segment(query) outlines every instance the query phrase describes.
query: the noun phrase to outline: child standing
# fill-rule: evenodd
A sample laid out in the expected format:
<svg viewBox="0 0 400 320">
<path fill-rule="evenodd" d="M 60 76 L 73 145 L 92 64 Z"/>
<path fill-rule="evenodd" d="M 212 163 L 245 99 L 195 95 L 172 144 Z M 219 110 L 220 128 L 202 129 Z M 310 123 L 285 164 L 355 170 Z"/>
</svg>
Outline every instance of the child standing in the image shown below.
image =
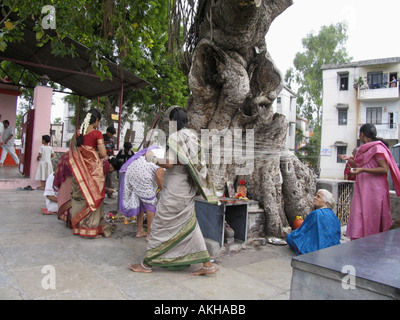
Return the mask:
<svg viewBox="0 0 400 320">
<path fill-rule="evenodd" d="M 53 169 L 51 160 L 54 156 L 54 152 L 53 147 L 49 146 L 50 140 L 50 136 L 48 135 L 43 135 L 42 138 L 42 142 L 43 146 L 40 147 L 39 153 L 36 160 L 40 161 L 39 164 L 36 174 L 35 180 L 40 180 L 41 182 L 41 187 L 38 187 L 39 190 L 44 190 L 47 177 L 53 173 Z"/>
</svg>

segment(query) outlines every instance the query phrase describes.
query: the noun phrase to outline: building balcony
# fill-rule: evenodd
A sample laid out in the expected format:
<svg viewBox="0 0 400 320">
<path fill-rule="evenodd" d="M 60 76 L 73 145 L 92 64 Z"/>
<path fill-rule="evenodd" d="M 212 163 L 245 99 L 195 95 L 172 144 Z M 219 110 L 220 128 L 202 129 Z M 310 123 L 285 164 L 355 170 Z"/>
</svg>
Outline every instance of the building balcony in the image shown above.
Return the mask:
<svg viewBox="0 0 400 320">
<path fill-rule="evenodd" d="M 377 136 L 386 140 L 397 140 L 399 139 L 399 135 L 398 124 L 396 123 L 387 123 L 383 124 L 374 124 L 377 130 Z M 359 130 L 362 125 L 363 124 L 359 124 L 358 127 L 358 132 L 360 131 Z"/>
<path fill-rule="evenodd" d="M 399 88 L 397 87 L 393 87 L 395 88 L 387 88 L 365 89 L 359 89 L 358 92 L 358 100 L 362 101 L 391 100 L 400 100 Z"/>
</svg>

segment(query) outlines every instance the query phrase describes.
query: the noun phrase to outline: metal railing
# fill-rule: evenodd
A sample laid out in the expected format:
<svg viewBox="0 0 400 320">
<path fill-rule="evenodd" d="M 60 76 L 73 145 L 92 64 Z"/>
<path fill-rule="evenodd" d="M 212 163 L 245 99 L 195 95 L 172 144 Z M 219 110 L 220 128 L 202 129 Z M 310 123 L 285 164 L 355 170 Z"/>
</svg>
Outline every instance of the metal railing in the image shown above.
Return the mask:
<svg viewBox="0 0 400 320">
<path fill-rule="evenodd" d="M 383 87 L 381 88 L 371 88 L 365 89 L 359 88 L 358 91 L 358 99 L 361 100 L 370 100 L 389 99 L 394 99 L 396 100 L 400 98 L 400 94 L 399 89 L 398 87 Z"/>
<path fill-rule="evenodd" d="M 339 219 L 342 226 L 347 225 L 349 216 L 350 214 L 350 210 L 351 202 L 353 194 L 354 182 L 344 182 L 338 184 L 337 197 L 338 195 L 337 202 L 337 213 L 338 219 Z"/>
<path fill-rule="evenodd" d="M 347 224 L 349 218 L 350 212 L 351 203 L 353 194 L 354 181 L 343 180 L 321 179 L 317 179 L 317 189 L 325 189 L 331 192 L 335 198 L 336 204 L 333 210 L 339 219 L 342 226 Z"/>
</svg>

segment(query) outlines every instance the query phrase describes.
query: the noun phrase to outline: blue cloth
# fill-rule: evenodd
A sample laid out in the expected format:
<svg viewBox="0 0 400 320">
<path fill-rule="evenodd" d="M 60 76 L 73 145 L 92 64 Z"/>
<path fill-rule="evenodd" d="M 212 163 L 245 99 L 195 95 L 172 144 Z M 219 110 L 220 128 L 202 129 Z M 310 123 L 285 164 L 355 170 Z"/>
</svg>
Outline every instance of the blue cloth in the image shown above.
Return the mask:
<svg viewBox="0 0 400 320">
<path fill-rule="evenodd" d="M 312 211 L 305 219 L 300 228 L 293 231 L 292 233 L 288 234 L 286 239 L 289 246 L 294 250 L 297 255 L 303 254 L 330 247 L 336 245 L 340 244 L 341 230 L 340 222 L 333 211 L 329 207 Z"/>
</svg>

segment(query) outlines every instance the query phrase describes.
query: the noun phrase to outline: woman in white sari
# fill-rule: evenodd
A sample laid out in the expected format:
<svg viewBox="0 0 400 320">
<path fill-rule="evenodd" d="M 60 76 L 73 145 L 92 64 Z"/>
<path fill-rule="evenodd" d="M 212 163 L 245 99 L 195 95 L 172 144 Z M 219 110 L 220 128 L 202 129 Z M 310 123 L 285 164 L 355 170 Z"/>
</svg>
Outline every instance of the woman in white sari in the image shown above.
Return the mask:
<svg viewBox="0 0 400 320">
<path fill-rule="evenodd" d="M 146 159 L 168 170 L 164 173 L 163 186 L 157 206 L 143 262 L 129 265 L 130 269 L 136 272 L 152 273 L 152 266 L 159 266 L 171 269 L 181 269 L 193 264 L 203 263 L 202 267 L 191 275 L 213 274 L 216 270 L 210 260 L 210 256 L 207 250 L 202 233 L 196 219 L 194 206 L 197 189 L 208 201 L 216 201 L 215 190 L 207 174 L 206 169 L 199 161 L 200 150 L 197 136 L 191 131 L 185 128 L 188 122 L 187 114 L 182 108 L 174 108 L 170 114 L 170 120 L 176 121 L 178 131 L 170 135 L 167 145 L 168 150 L 166 159 L 160 159 L 155 157 L 152 151 L 147 152 Z"/>
<path fill-rule="evenodd" d="M 129 159 L 122 167 L 119 171 L 120 177 L 120 186 L 119 209 L 121 213 L 127 217 L 137 216 L 137 231 L 136 238 L 144 237 L 148 240 L 151 228 L 151 224 L 156 211 L 157 197 L 157 188 L 162 189 L 162 180 L 164 173 L 164 169 L 150 162 L 146 161 L 145 156 L 147 151 L 154 150 L 154 152 L 163 151 L 155 145 L 138 152 Z M 145 232 L 143 227 L 144 213 L 146 213 L 147 219 L 147 232 Z"/>
</svg>

